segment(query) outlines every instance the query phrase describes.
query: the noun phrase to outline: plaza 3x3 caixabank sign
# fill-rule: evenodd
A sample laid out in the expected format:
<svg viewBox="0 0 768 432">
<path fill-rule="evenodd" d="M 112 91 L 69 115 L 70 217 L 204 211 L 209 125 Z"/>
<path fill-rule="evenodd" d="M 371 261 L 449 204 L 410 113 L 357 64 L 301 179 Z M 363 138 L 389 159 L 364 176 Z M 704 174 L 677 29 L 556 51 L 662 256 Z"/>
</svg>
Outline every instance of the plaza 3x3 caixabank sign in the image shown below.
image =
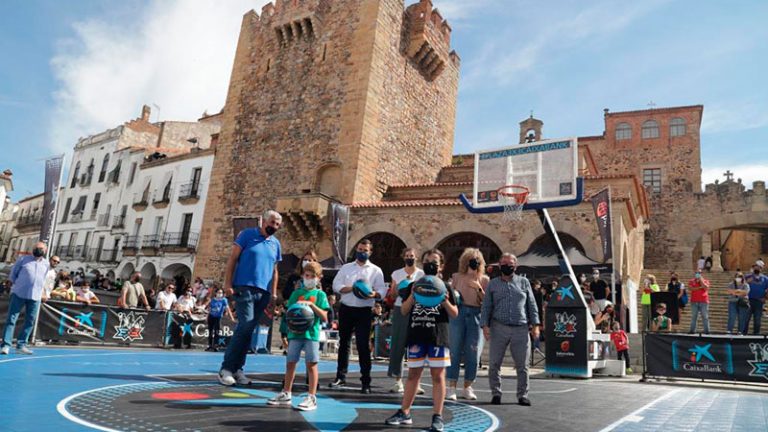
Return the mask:
<svg viewBox="0 0 768 432">
<path fill-rule="evenodd" d="M 693 335 L 661 334 L 648 333 L 645 338 L 646 350 L 646 362 L 648 374 L 652 376 L 664 376 L 701 379 L 768 383 L 768 338 L 761 336 L 717 336 L 701 337 Z"/>
</svg>

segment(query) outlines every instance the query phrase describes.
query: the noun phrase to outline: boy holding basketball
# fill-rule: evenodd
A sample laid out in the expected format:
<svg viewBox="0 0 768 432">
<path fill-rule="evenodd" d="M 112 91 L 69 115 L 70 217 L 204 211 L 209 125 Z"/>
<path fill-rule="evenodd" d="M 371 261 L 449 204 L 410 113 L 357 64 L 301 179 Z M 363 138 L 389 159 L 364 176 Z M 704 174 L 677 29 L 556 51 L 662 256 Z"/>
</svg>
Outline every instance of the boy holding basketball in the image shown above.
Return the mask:
<svg viewBox="0 0 768 432">
<path fill-rule="evenodd" d="M 450 365 L 449 338 L 449 318 L 455 318 L 458 314 L 453 291 L 438 278 L 444 263 L 444 256 L 439 250 L 433 249 L 424 253 L 422 259 L 425 276 L 411 285 L 411 294 L 402 302 L 401 313 L 409 318 L 406 341 L 409 371 L 402 402 L 401 409 L 384 422 L 389 425 L 409 425 L 413 423 L 410 411 L 414 401 L 424 366 L 429 365 L 433 387 L 433 413 L 430 431 L 440 432 L 444 430 L 442 413 L 446 390 L 445 369 Z"/>
<path fill-rule="evenodd" d="M 322 275 L 322 266 L 316 262 L 310 262 L 304 266 L 302 275 L 303 279 L 302 284 L 291 295 L 286 305 L 287 309 L 296 304 L 303 304 L 310 308 L 314 315 L 314 321 L 305 331 L 297 332 L 290 329 L 292 323 L 288 322 L 288 345 L 285 376 L 283 390 L 276 396 L 268 400 L 267 404 L 275 406 L 291 404 L 291 391 L 295 375 L 296 366 L 304 350 L 309 384 L 308 396 L 295 408 L 304 411 L 311 411 L 317 408 L 316 392 L 319 377 L 317 365 L 320 356 L 319 349 L 320 323 L 327 320 L 327 311 L 329 307 L 326 294 L 322 291 L 320 283 Z"/>
</svg>

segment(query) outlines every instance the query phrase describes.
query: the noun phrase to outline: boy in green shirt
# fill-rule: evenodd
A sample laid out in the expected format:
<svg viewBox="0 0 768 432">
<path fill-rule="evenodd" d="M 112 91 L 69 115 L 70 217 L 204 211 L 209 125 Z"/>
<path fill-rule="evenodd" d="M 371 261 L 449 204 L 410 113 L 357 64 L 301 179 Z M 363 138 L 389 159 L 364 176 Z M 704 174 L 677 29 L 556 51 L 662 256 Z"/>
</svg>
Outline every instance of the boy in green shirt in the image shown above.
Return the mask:
<svg viewBox="0 0 768 432">
<path fill-rule="evenodd" d="M 327 311 L 330 307 L 326 295 L 321 289 L 320 280 L 322 276 L 322 266 L 316 262 L 311 262 L 303 267 L 303 281 L 300 287 L 294 291 L 286 304 L 286 308 L 297 303 L 305 304 L 311 308 L 315 315 L 314 324 L 305 331 L 300 333 L 293 332 L 289 328 L 286 371 L 283 390 L 276 396 L 268 400 L 268 405 L 291 405 L 291 391 L 295 375 L 296 366 L 303 350 L 305 354 L 306 366 L 309 379 L 309 394 L 296 408 L 303 411 L 315 410 L 317 406 L 316 393 L 319 376 L 317 365 L 320 356 L 319 349 L 320 323 L 327 320 Z"/>
</svg>

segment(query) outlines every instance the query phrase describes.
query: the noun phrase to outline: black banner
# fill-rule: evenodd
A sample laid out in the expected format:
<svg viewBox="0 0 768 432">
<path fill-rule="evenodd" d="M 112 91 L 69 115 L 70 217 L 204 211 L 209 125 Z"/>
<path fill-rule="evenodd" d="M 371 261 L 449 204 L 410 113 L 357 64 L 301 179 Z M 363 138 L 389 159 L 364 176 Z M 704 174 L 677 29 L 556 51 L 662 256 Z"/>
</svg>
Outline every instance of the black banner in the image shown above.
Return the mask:
<svg viewBox="0 0 768 432">
<path fill-rule="evenodd" d="M 646 355 L 646 370 L 649 375 L 701 379 L 768 383 L 768 339 L 764 336 L 698 336 L 694 335 L 646 333 L 645 337 Z"/>
<path fill-rule="evenodd" d="M 208 346 L 208 342 L 209 330 L 207 322 L 207 316 L 203 315 L 196 315 L 192 316 L 170 312 L 166 318 L 164 344 L 172 346 L 177 348 L 188 345 L 201 346 Z M 228 343 L 234 332 L 237 323 L 233 321 L 225 314 L 221 319 L 218 336 L 213 343 L 220 347 L 225 347 Z"/>
<path fill-rule="evenodd" d="M 55 220 L 56 205 L 63 161 L 63 155 L 52 158 L 46 160 L 45 169 L 44 198 L 41 223 L 41 229 L 38 241 L 45 242 L 52 250 L 50 242 L 53 232 Z"/>
<path fill-rule="evenodd" d="M 37 338 L 46 341 L 50 340 L 88 342 L 107 344 L 125 344 L 148 345 L 157 346 L 162 344 L 163 340 L 165 318 L 166 312 L 135 309 L 124 309 L 100 305 L 93 305 L 49 300 L 43 303 L 39 314 Z"/>
<path fill-rule="evenodd" d="M 349 210 L 347 206 L 337 203 L 331 203 L 330 220 L 331 227 L 332 249 L 335 268 L 339 268 L 346 263 L 348 236 Z"/>
<path fill-rule="evenodd" d="M 612 258 L 612 240 L 611 225 L 610 202 L 610 196 L 609 189 L 604 189 L 591 197 L 591 201 L 593 206 L 598 227 L 599 232 L 601 237 L 603 253 L 603 262 L 605 262 Z"/>
<path fill-rule="evenodd" d="M 587 319 L 591 319 L 584 307 L 548 307 L 546 315 L 546 373 L 579 377 L 589 377 L 588 362 L 588 353 L 587 338 L 588 326 Z"/>
</svg>

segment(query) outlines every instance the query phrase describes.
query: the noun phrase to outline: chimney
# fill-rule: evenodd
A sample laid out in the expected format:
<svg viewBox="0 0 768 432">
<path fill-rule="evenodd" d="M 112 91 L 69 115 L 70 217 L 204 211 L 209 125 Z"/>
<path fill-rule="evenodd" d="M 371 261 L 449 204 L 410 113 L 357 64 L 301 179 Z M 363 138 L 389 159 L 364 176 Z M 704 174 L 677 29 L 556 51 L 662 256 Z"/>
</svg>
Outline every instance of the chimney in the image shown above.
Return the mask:
<svg viewBox="0 0 768 432">
<path fill-rule="evenodd" d="M 151 108 L 147 105 L 143 105 L 141 115 L 141 120 L 146 122 L 150 122 Z"/>
</svg>

